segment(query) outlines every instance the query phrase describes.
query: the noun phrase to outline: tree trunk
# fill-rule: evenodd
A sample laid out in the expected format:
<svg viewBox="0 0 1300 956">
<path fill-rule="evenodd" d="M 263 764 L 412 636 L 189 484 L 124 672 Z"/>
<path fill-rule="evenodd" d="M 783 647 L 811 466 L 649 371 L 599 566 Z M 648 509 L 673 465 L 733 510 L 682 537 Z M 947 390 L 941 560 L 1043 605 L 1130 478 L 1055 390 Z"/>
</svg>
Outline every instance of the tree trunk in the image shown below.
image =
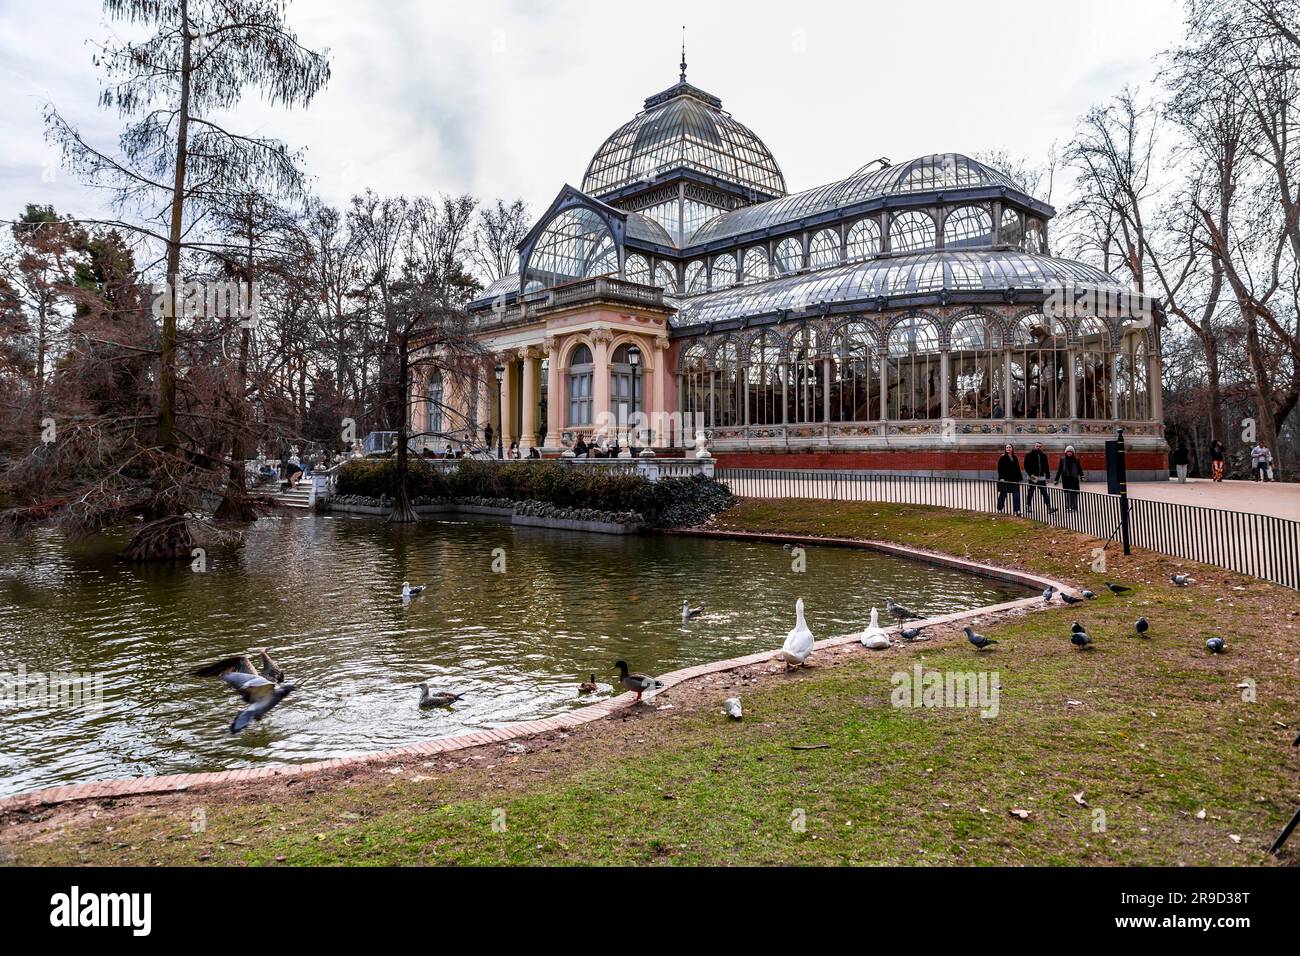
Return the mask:
<svg viewBox="0 0 1300 956">
<path fill-rule="evenodd" d="M 391 523 L 413 523 L 419 520 L 410 500 L 409 481 L 409 465 L 407 444 L 409 432 L 409 366 L 408 337 L 404 332 L 398 340 L 398 379 L 402 393 L 398 415 L 398 440 L 396 452 L 397 472 L 397 493 L 395 507 L 386 520 Z"/>
</svg>

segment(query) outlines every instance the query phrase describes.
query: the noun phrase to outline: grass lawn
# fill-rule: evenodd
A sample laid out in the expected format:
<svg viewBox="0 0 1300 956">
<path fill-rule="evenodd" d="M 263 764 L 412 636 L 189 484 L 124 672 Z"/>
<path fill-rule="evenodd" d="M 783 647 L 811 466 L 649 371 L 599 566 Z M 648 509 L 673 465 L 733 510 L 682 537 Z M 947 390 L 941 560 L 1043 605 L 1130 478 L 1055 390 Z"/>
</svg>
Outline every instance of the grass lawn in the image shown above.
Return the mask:
<svg viewBox="0 0 1300 956">
<path fill-rule="evenodd" d="M 1107 573 L 1093 573 L 1093 540 L 1029 522 L 897 505 L 753 500 L 715 519 L 717 528 L 884 539 L 1051 574 L 1101 593 L 1092 603 L 984 620 L 979 629 L 1000 644 L 977 654 L 956 628 L 934 629 L 926 642 L 874 653 L 861 648 L 814 654 L 815 668 L 788 674 L 765 664 L 688 683 L 607 721 L 526 741 L 526 754 L 495 745 L 467 752 L 261 786 L 54 808 L 0 819 L 0 853 L 21 864 L 840 864 L 1260 864 L 1274 862 L 1264 851 L 1300 803 L 1300 750 L 1290 746 L 1300 719 L 1300 596 L 1275 586 L 1145 553 L 1123 558 L 1112 546 Z M 919 663 L 928 671 L 996 671 L 1001 689 L 997 717 L 984 720 L 974 708 L 893 708 L 891 675 Z M 1079 653 L 1067 640 L 1073 619 L 1086 622 L 1097 649 Z M 745 719 L 736 724 L 720 714 L 720 700 L 734 694 L 744 701 Z M 1227 637 L 1229 653 L 1210 657 L 1203 644 L 1212 633 Z M 1196 575 L 1195 587 L 1176 589 L 1167 578 L 1176 567 Z M 1115 598 L 1099 585 L 1104 578 L 1134 585 L 1134 593 Z M 1130 635 L 1139 615 L 1153 622 L 1149 640 Z M 1279 860 L 1300 861 L 1300 836 Z"/>
</svg>

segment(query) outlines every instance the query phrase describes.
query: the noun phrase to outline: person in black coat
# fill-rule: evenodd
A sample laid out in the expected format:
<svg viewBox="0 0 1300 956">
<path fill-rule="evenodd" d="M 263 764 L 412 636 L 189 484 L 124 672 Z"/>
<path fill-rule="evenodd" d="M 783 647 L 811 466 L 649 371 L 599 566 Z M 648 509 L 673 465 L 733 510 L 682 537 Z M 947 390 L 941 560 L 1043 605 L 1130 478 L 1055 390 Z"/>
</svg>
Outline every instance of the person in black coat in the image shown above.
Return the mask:
<svg viewBox="0 0 1300 956">
<path fill-rule="evenodd" d="M 1066 512 L 1077 512 L 1080 484 L 1084 477 L 1084 472 L 1080 461 L 1076 455 L 1073 445 L 1068 445 L 1063 456 L 1059 461 L 1055 477 L 1056 483 L 1064 488 L 1066 507 Z"/>
<path fill-rule="evenodd" d="M 573 448 L 574 457 L 582 458 L 586 456 L 589 450 L 583 436 L 579 435 L 576 443 Z"/>
<path fill-rule="evenodd" d="M 1213 481 L 1218 482 L 1223 482 L 1226 454 L 1226 450 L 1222 442 L 1216 439 L 1212 442 L 1211 451 L 1211 456 L 1213 471 Z"/>
<path fill-rule="evenodd" d="M 1021 516 L 1021 504 L 1020 485 L 1023 480 L 1023 474 L 1012 445 L 1009 443 L 1004 446 L 1004 453 L 999 459 L 997 465 L 998 484 L 997 511 L 1002 512 L 1006 498 L 1009 494 L 1012 499 L 1014 515 Z"/>
<path fill-rule="evenodd" d="M 1024 460 L 1024 471 L 1028 485 L 1025 503 L 1026 511 L 1032 507 L 1035 491 L 1039 493 L 1049 513 L 1055 513 L 1058 509 L 1052 505 L 1047 493 L 1047 488 L 1051 475 L 1051 471 L 1047 456 L 1043 451 L 1041 442 L 1036 442 L 1034 449 L 1027 454 Z"/>
<path fill-rule="evenodd" d="M 1188 472 L 1190 457 L 1186 444 L 1181 441 L 1174 451 L 1172 457 L 1173 462 L 1179 483 L 1186 483 Z"/>
</svg>

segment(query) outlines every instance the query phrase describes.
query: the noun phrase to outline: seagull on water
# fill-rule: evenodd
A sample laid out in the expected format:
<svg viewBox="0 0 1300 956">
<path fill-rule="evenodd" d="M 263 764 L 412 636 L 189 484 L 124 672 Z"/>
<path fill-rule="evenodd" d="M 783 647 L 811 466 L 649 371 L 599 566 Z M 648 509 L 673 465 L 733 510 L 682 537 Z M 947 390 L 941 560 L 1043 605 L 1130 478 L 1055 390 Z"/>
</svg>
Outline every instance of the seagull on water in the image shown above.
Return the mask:
<svg viewBox="0 0 1300 956">
<path fill-rule="evenodd" d="M 438 692 L 430 693 L 428 683 L 422 683 L 414 686 L 420 689 L 421 693 L 418 705 L 420 709 L 428 709 L 436 707 L 447 707 L 461 699 L 464 695 L 447 692 Z"/>
<path fill-rule="evenodd" d="M 971 627 L 967 626 L 964 629 L 968 640 L 978 651 L 982 651 L 989 646 L 998 642 L 974 631 Z"/>
<path fill-rule="evenodd" d="M 403 600 L 409 600 L 420 595 L 427 587 L 427 585 L 410 586 L 408 581 L 404 581 L 402 585 L 402 596 Z"/>
<path fill-rule="evenodd" d="M 681 612 L 683 624 L 689 620 L 700 616 L 704 610 L 703 606 L 690 607 L 689 602 L 685 600 L 682 603 Z"/>
<path fill-rule="evenodd" d="M 644 692 L 660 689 L 664 686 L 662 682 L 645 674 L 637 673 L 630 673 L 626 661 L 618 659 L 614 666 L 620 671 L 620 683 L 625 689 L 636 693 L 636 701 L 640 701 Z"/>
</svg>

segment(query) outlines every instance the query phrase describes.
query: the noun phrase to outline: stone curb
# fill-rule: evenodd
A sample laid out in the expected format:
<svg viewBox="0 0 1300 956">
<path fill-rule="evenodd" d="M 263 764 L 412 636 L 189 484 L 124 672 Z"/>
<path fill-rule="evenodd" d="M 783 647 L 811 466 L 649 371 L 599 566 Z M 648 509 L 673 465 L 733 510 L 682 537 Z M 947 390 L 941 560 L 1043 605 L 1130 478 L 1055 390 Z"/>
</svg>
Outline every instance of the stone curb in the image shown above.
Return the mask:
<svg viewBox="0 0 1300 956">
<path fill-rule="evenodd" d="M 199 788 L 251 781 L 293 777 L 329 770 L 448 753 L 565 730 L 607 718 L 635 703 L 635 695 L 630 692 L 551 717 L 425 741 L 382 752 L 280 767 L 264 767 L 212 772 L 186 773 L 56 786 L 0 798 L 0 813 L 51 806 L 84 800 L 185 792 Z M 1066 589 L 1065 584 L 1043 576 L 883 542 L 869 540 L 702 529 L 686 529 L 671 533 L 692 536 L 858 548 L 878 551 L 1038 588 Z M 648 700 L 668 689 L 697 678 L 773 660 L 776 648 L 739 657 L 692 666 L 658 676 L 664 688 L 644 698 Z M 994 613 L 1045 606 L 1040 595 L 916 621 L 913 626 L 936 626 Z M 817 640 L 814 649 L 827 649 L 858 643 L 858 633 Z M 898 627 L 885 628 L 887 633 L 897 633 Z"/>
</svg>

